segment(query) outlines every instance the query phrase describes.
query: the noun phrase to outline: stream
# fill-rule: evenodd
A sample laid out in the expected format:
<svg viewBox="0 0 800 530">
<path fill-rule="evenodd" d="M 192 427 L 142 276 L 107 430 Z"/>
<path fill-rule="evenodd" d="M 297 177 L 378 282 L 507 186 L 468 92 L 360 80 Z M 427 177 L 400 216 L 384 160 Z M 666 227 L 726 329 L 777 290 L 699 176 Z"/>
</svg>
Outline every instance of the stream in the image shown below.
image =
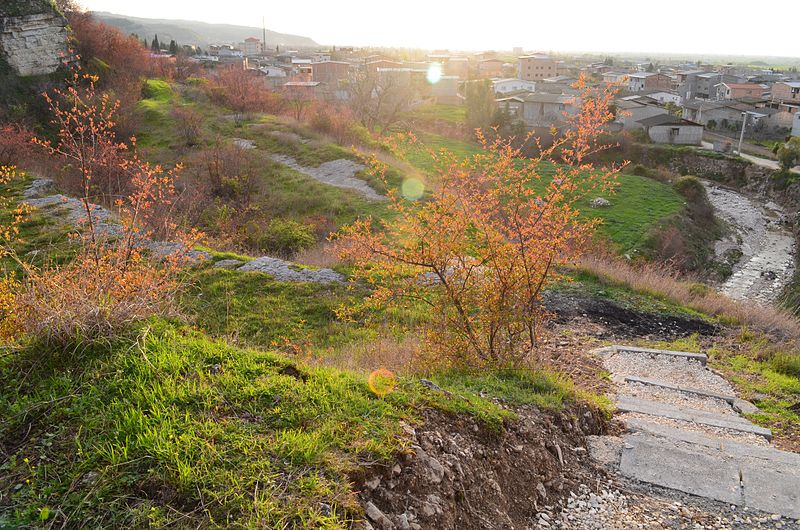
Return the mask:
<svg viewBox="0 0 800 530">
<path fill-rule="evenodd" d="M 784 218 L 784 211 L 780 206 L 772 202 L 763 203 L 732 190 L 704 180 L 709 199 L 715 210 L 715 214 L 729 226 L 729 233 L 715 244 L 715 255 L 724 261 L 724 256 L 731 251 L 741 251 L 741 257 L 733 267 L 733 273 L 718 289 L 733 299 L 765 305 L 775 303 L 784 289 L 791 281 L 795 268 L 795 240 L 791 231 L 781 222 Z"/>
</svg>

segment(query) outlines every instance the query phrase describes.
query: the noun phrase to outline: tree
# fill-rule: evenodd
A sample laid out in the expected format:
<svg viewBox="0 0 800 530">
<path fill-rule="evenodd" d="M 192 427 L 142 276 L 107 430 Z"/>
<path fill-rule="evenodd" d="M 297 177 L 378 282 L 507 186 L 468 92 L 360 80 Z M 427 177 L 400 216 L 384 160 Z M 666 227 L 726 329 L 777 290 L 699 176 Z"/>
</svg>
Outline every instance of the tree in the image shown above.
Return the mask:
<svg viewBox="0 0 800 530">
<path fill-rule="evenodd" d="M 559 277 L 559 267 L 579 256 L 598 221 L 580 218 L 577 205 L 592 193 L 613 188 L 620 166 L 595 169 L 586 158 L 604 148 L 598 140 L 606 124 L 614 118 L 607 108 L 614 95 L 613 88 L 593 93 L 583 78 L 578 85 L 583 94 L 583 106 L 565 133 L 534 159 L 525 159 L 508 142 L 498 141 L 485 145 L 485 151 L 463 161 L 451 153 L 432 154 L 437 162 L 436 187 L 427 201 L 407 201 L 396 192 L 390 192 L 390 207 L 395 215 L 382 220 L 361 219 L 339 232 L 336 243 L 339 256 L 355 264 L 354 281 L 366 281 L 374 289 L 364 308 L 385 308 L 405 304 L 428 307 L 431 320 L 425 332 L 426 351 L 444 363 L 475 366 L 500 366 L 536 359 L 537 336 L 546 317 L 541 301 L 544 288 Z M 380 174 L 385 168 L 373 158 L 371 165 Z M 341 310 L 340 317 L 354 316 L 351 311 Z"/>
<path fill-rule="evenodd" d="M 211 88 L 211 94 L 212 98 L 229 107 L 235 112 L 234 118 L 237 123 L 241 123 L 248 113 L 264 110 L 276 99 L 275 95 L 268 92 L 257 74 L 252 71 L 245 70 L 240 66 L 231 65 L 219 69 L 218 74 Z"/>
<path fill-rule="evenodd" d="M 370 130 L 381 129 L 387 129 L 399 121 L 402 114 L 411 108 L 414 97 L 414 90 L 412 86 L 403 82 L 399 76 L 390 74 L 382 75 L 380 73 L 361 71 L 352 76 L 349 81 L 350 95 L 349 103 L 355 117 L 366 127 Z"/>
<path fill-rule="evenodd" d="M 653 63 L 651 62 L 650 62 L 647 67 L 646 71 L 649 72 L 653 72 L 655 71 L 655 67 Z"/>
<path fill-rule="evenodd" d="M 788 170 L 800 163 L 800 137 L 793 137 L 787 142 L 779 147 L 777 152 L 777 156 L 783 170 Z"/>
<path fill-rule="evenodd" d="M 497 110 L 494 91 L 490 80 L 487 79 L 483 80 L 478 80 L 466 83 L 465 97 L 466 115 L 466 121 L 467 127 L 471 130 L 479 129 L 483 130 L 487 130 L 495 124 L 495 117 Z"/>
<path fill-rule="evenodd" d="M 171 40 L 169 46 L 169 53 L 173 55 L 177 55 L 178 51 L 178 45 L 176 41 L 175 40 Z"/>
<path fill-rule="evenodd" d="M 158 38 L 157 34 L 156 34 L 152 42 L 151 47 L 152 51 L 157 53 L 160 52 L 161 47 Z"/>
</svg>

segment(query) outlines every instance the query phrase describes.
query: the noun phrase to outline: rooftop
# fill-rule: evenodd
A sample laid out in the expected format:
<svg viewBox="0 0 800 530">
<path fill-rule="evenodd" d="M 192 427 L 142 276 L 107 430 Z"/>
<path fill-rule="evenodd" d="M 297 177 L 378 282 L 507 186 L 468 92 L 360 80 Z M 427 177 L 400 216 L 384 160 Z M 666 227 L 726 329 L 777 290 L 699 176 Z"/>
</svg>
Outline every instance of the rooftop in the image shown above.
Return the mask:
<svg viewBox="0 0 800 530">
<path fill-rule="evenodd" d="M 695 126 L 702 127 L 702 125 L 670 114 L 662 114 L 642 119 L 637 121 L 645 127 L 659 126 L 664 125 L 676 125 Z"/>
</svg>

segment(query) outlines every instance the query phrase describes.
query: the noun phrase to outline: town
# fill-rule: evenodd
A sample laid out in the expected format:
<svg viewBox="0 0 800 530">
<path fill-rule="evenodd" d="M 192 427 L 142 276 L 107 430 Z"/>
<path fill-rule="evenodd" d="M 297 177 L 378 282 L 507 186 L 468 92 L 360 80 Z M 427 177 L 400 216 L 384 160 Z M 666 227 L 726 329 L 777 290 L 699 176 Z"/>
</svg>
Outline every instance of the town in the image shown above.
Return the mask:
<svg viewBox="0 0 800 530">
<path fill-rule="evenodd" d="M 621 1 L 572 5 L 512 0 L 500 9 L 453 1 L 261 3 L 251 0 L 220 3 L 104 0 L 1 0 L 0 19 L 0 528 L 222 528 L 366 530 L 749 530 L 800 529 L 800 57 L 789 55 L 796 33 L 788 0 L 777 0 L 769 23 L 745 24 L 744 37 L 734 37 L 745 10 L 675 0 L 668 6 L 627 6 Z"/>
</svg>

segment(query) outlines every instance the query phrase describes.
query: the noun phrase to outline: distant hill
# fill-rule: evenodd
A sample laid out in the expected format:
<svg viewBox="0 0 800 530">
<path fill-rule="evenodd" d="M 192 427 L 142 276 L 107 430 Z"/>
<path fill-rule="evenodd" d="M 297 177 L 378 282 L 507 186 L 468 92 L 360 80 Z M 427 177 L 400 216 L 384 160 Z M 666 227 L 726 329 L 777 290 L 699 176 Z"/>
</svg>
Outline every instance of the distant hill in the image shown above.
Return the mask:
<svg viewBox="0 0 800 530">
<path fill-rule="evenodd" d="M 126 33 L 134 33 L 150 40 L 157 34 L 160 42 L 168 42 L 173 39 L 182 45 L 189 44 L 206 47 L 210 44 L 233 44 L 241 42 L 248 37 L 262 38 L 262 28 L 223 24 L 211 24 L 197 21 L 153 19 L 133 17 L 105 12 L 93 12 L 97 19 L 116 27 Z M 277 45 L 301 48 L 315 47 L 319 45 L 310 38 L 302 36 L 285 34 L 267 30 L 266 42 L 269 47 Z"/>
</svg>

